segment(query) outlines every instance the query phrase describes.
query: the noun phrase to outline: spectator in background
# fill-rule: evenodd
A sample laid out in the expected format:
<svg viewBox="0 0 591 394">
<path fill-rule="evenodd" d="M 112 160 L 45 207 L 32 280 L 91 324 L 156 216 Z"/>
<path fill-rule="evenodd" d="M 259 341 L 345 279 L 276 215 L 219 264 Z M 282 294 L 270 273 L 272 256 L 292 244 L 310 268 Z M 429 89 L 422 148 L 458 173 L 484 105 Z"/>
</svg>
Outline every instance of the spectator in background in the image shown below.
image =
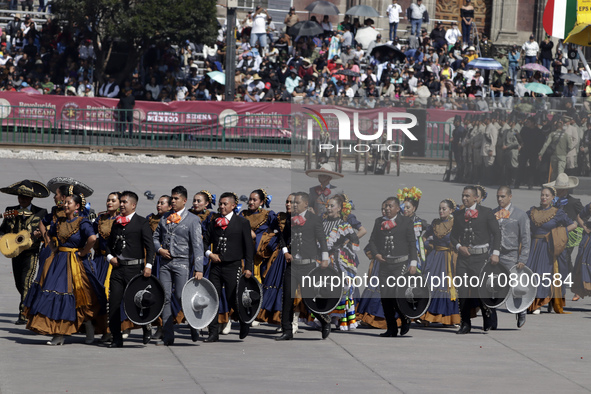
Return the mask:
<svg viewBox="0 0 591 394">
<path fill-rule="evenodd" d="M 129 137 L 132 138 L 133 134 L 133 110 L 135 106 L 135 98 L 132 94 L 132 90 L 129 88 L 124 88 L 123 95 L 120 100 L 117 106 L 119 114 L 119 132 L 123 137 L 129 127 Z"/>
<path fill-rule="evenodd" d="M 509 76 L 513 82 L 514 86 L 517 80 L 517 69 L 519 65 L 520 57 L 521 53 L 518 50 L 516 45 L 513 45 L 508 55 L 508 66 Z"/>
<path fill-rule="evenodd" d="M 536 63 L 538 58 L 539 46 L 535 39 L 535 35 L 531 34 L 528 42 L 525 42 L 522 46 L 522 50 L 524 53 L 524 60 L 525 64 Z M 531 78 L 533 72 L 529 71 L 527 73 L 528 78 Z"/>
<path fill-rule="evenodd" d="M 553 46 L 554 48 L 554 43 L 550 39 L 550 38 L 547 34 L 544 39 L 540 45 L 540 58 L 544 67 L 550 70 L 553 57 L 552 52 Z M 549 75 L 545 74 L 544 77 L 549 79 Z"/>
<path fill-rule="evenodd" d="M 447 49 L 446 47 L 446 52 L 453 47 L 462 35 L 459 29 L 458 28 L 457 24 L 455 21 L 451 23 L 451 28 L 446 31 L 445 35 L 445 39 L 448 45 Z"/>
<path fill-rule="evenodd" d="M 268 18 L 267 11 L 259 5 L 256 8 L 253 18 L 251 33 L 250 38 L 250 44 L 253 49 L 256 45 L 260 45 L 261 51 L 267 47 L 267 26 Z"/>
<path fill-rule="evenodd" d="M 99 90 L 99 96 L 102 97 L 115 98 L 119 96 L 120 90 L 119 86 L 115 83 L 115 77 L 111 75 L 108 76 L 108 81 L 104 84 L 103 84 Z"/>
<path fill-rule="evenodd" d="M 411 25 L 411 33 L 409 34 L 419 37 L 420 35 L 424 14 L 426 11 L 426 7 L 422 4 L 422 0 L 417 0 L 417 2 L 411 4 L 407 12 Z"/>
<path fill-rule="evenodd" d="M 462 21 L 462 34 L 464 46 L 468 46 L 472 44 L 471 37 L 471 33 L 472 25 L 474 17 L 474 8 L 470 0 L 466 0 L 466 4 L 460 8 L 460 14 Z"/>
<path fill-rule="evenodd" d="M 299 22 L 299 17 L 298 17 L 294 7 L 290 7 L 290 9 L 284 20 L 284 24 L 286 27 L 286 31 L 298 22 Z"/>
<path fill-rule="evenodd" d="M 400 16 L 402 13 L 402 7 L 398 4 L 398 0 L 392 0 L 392 4 L 389 5 L 386 11 L 389 21 L 389 40 L 392 41 L 397 37 L 397 28 L 400 21 Z"/>
</svg>

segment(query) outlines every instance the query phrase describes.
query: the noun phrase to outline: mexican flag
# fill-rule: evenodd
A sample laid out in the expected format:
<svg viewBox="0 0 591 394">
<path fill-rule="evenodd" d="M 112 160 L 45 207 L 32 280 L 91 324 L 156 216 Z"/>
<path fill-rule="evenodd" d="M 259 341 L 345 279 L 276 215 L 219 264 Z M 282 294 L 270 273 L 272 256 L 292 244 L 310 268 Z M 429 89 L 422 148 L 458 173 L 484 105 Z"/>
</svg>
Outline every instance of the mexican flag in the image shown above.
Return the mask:
<svg viewBox="0 0 591 394">
<path fill-rule="evenodd" d="M 564 39 L 571 31 L 574 27 L 577 19 L 577 0 L 548 0 L 543 15 L 543 25 L 544 29 L 548 35 L 562 39 Z"/>
</svg>

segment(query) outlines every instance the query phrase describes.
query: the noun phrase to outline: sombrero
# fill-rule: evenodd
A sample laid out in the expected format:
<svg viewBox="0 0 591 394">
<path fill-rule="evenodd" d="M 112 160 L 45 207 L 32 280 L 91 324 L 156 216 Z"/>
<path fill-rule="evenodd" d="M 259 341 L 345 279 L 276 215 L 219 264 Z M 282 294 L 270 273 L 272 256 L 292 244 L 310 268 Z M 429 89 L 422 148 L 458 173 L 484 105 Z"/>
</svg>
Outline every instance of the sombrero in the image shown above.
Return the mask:
<svg viewBox="0 0 591 394">
<path fill-rule="evenodd" d="M 94 190 L 90 187 L 85 184 L 70 177 L 55 177 L 48 181 L 47 188 L 48 186 L 49 190 L 55 194 L 57 190 L 60 186 L 66 185 L 68 186 L 73 185 L 78 187 L 84 195 L 85 197 L 89 197 L 93 194 Z"/>
<path fill-rule="evenodd" d="M 557 177 L 555 181 L 547 183 L 542 186 L 549 187 L 553 187 L 556 189 L 571 189 L 577 187 L 579 184 L 579 179 L 574 176 L 569 176 L 564 173 L 560 173 Z"/>
<path fill-rule="evenodd" d="M 19 195 L 36 198 L 45 198 L 49 196 L 49 191 L 47 187 L 42 183 L 38 181 L 25 179 L 19 182 L 13 184 L 7 187 L 0 188 L 0 192 L 12 195 Z"/>
<path fill-rule="evenodd" d="M 304 173 L 309 176 L 314 178 L 320 175 L 327 175 L 332 177 L 333 179 L 342 178 L 345 176 L 335 171 L 334 171 L 333 167 L 330 163 L 326 163 L 322 165 L 320 169 L 314 169 L 308 170 Z"/>
</svg>

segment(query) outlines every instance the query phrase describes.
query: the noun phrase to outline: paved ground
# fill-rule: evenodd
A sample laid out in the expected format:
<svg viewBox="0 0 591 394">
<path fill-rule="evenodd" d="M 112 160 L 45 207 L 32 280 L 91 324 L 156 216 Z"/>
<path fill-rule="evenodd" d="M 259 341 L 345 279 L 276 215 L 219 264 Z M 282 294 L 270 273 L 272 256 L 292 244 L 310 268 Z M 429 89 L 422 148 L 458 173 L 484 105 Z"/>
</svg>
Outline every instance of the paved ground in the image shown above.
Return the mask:
<svg viewBox="0 0 591 394">
<path fill-rule="evenodd" d="M 484 335 L 480 329 L 481 317 L 475 319 L 473 333 L 463 336 L 454 335 L 455 329 L 414 327 L 406 337 L 381 338 L 377 329 L 359 329 L 351 333 L 334 332 L 323 342 L 318 331 L 309 330 L 301 325 L 295 341 L 278 343 L 274 341 L 276 327 L 264 326 L 253 328 L 246 341 L 239 341 L 237 326 L 217 344 L 192 343 L 186 326 L 179 329 L 175 347 L 142 346 L 139 333 L 134 333 L 122 349 L 109 349 L 96 345 L 85 345 L 81 335 L 68 338 L 66 346 L 54 348 L 44 345 L 47 337 L 38 336 L 14 324 L 18 300 L 8 259 L 0 257 L 0 365 L 0 393 L 197 392 L 387 392 L 574 392 L 591 391 L 589 331 L 591 319 L 591 300 L 567 301 L 568 315 L 543 314 L 529 317 L 527 323 L 521 330 L 516 329 L 514 315 L 500 312 L 499 330 Z M 284 199 L 291 187 L 287 181 L 291 178 L 294 190 L 313 186 L 303 174 L 295 173 L 292 177 L 288 170 L 105 163 L 81 163 L 46 161 L 0 161 L 4 170 L 0 187 L 24 178 L 46 181 L 58 175 L 80 178 L 96 189 L 96 195 L 89 199 L 97 210 L 102 209 L 107 192 L 130 188 L 141 194 L 147 189 L 159 196 L 178 184 L 184 184 L 193 192 L 206 188 L 218 193 L 229 188 L 242 195 L 257 187 L 265 187 L 274 197 L 272 209 L 281 210 Z M 357 206 L 356 214 L 367 227 L 378 214 L 381 201 L 400 187 L 417 185 L 425 192 L 419 210 L 420 216 L 430 221 L 435 217 L 439 201 L 447 196 L 459 200 L 461 186 L 440 183 L 440 175 L 367 176 L 349 174 L 334 184 L 346 190 Z M 526 209 L 537 203 L 539 191 L 514 191 L 516 205 Z M 154 210 L 154 203 L 142 198 L 138 211 L 144 215 Z M 0 194 L 0 206 L 14 204 L 15 197 Z M 361 255 L 361 273 L 367 269 L 367 260 Z M 495 206 L 493 195 L 484 204 Z M 38 204 L 50 207 L 49 199 Z M 585 204 L 591 196 L 581 196 Z"/>
</svg>

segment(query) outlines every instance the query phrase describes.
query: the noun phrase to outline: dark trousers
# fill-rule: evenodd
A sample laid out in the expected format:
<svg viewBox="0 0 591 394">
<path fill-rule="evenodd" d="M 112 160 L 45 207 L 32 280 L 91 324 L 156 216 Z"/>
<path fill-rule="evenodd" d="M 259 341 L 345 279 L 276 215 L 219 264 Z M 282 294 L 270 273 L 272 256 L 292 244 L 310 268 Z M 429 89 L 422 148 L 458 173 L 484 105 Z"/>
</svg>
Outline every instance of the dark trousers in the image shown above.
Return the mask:
<svg viewBox="0 0 591 394">
<path fill-rule="evenodd" d="M 223 290 L 222 287 L 225 286 L 226 299 L 227 299 L 229 308 L 237 312 L 236 297 L 236 291 L 238 280 L 242 274 L 241 265 L 241 261 L 235 261 L 233 262 L 228 262 L 214 263 L 210 262 L 211 266 L 209 277 L 209 279 L 214 286 L 219 296 L 221 296 Z M 219 323 L 217 318 L 214 318 L 212 322 L 208 327 L 210 335 L 218 335 L 219 331 Z M 241 326 L 246 324 L 241 321 L 240 322 Z"/>
<path fill-rule="evenodd" d="M 470 278 L 474 276 L 482 279 L 480 274 L 483 267 L 487 262 L 489 258 L 488 252 L 483 254 L 467 256 L 459 256 L 457 262 L 456 276 L 463 278 L 466 273 L 468 283 L 462 282 L 463 286 L 458 288 L 460 315 L 463 323 L 470 324 L 471 314 L 471 308 L 479 304 L 485 320 L 485 322 L 494 311 L 484 305 L 478 296 L 478 287 L 470 287 Z"/>
<path fill-rule="evenodd" d="M 119 110 L 119 133 L 123 136 L 125 133 L 129 127 L 129 137 L 131 138 L 133 135 L 133 108 L 128 110 Z"/>
<path fill-rule="evenodd" d="M 294 295 L 301 283 L 302 277 L 308 274 L 311 270 L 315 268 L 316 264 L 294 265 L 288 262 L 284 274 L 283 297 L 282 302 L 281 325 L 284 333 L 292 331 L 292 327 L 294 308 Z M 318 320 L 323 324 L 323 318 Z"/>
<path fill-rule="evenodd" d="M 18 256 L 12 259 L 12 267 L 15 283 L 17 290 L 21 296 L 19 306 L 19 319 L 25 319 L 23 302 L 26 296 L 37 269 L 38 257 L 38 253 L 33 253 L 25 251 Z"/>
<path fill-rule="evenodd" d="M 400 263 L 396 264 L 388 263 L 380 263 L 380 267 L 378 276 L 380 285 L 381 301 L 388 330 L 397 330 L 396 313 L 398 313 L 401 319 L 407 318 L 400 312 L 396 299 L 396 286 L 388 286 L 388 277 L 391 277 L 390 282 L 395 284 L 395 278 L 401 275 L 406 268 L 406 263 Z"/>
<path fill-rule="evenodd" d="M 520 154 L 519 159 L 519 173 L 516 182 L 518 186 L 522 184 L 528 185 L 533 185 L 537 179 L 536 175 L 536 171 L 538 162 L 538 158 L 533 156 L 529 157 Z"/>
<path fill-rule="evenodd" d="M 113 267 L 110 279 L 109 310 L 108 309 L 109 322 L 109 326 L 114 342 L 122 341 L 121 324 L 121 305 L 125 289 L 127 285 L 131 280 L 135 276 L 142 272 L 143 266 L 140 264 L 136 265 Z"/>
</svg>

